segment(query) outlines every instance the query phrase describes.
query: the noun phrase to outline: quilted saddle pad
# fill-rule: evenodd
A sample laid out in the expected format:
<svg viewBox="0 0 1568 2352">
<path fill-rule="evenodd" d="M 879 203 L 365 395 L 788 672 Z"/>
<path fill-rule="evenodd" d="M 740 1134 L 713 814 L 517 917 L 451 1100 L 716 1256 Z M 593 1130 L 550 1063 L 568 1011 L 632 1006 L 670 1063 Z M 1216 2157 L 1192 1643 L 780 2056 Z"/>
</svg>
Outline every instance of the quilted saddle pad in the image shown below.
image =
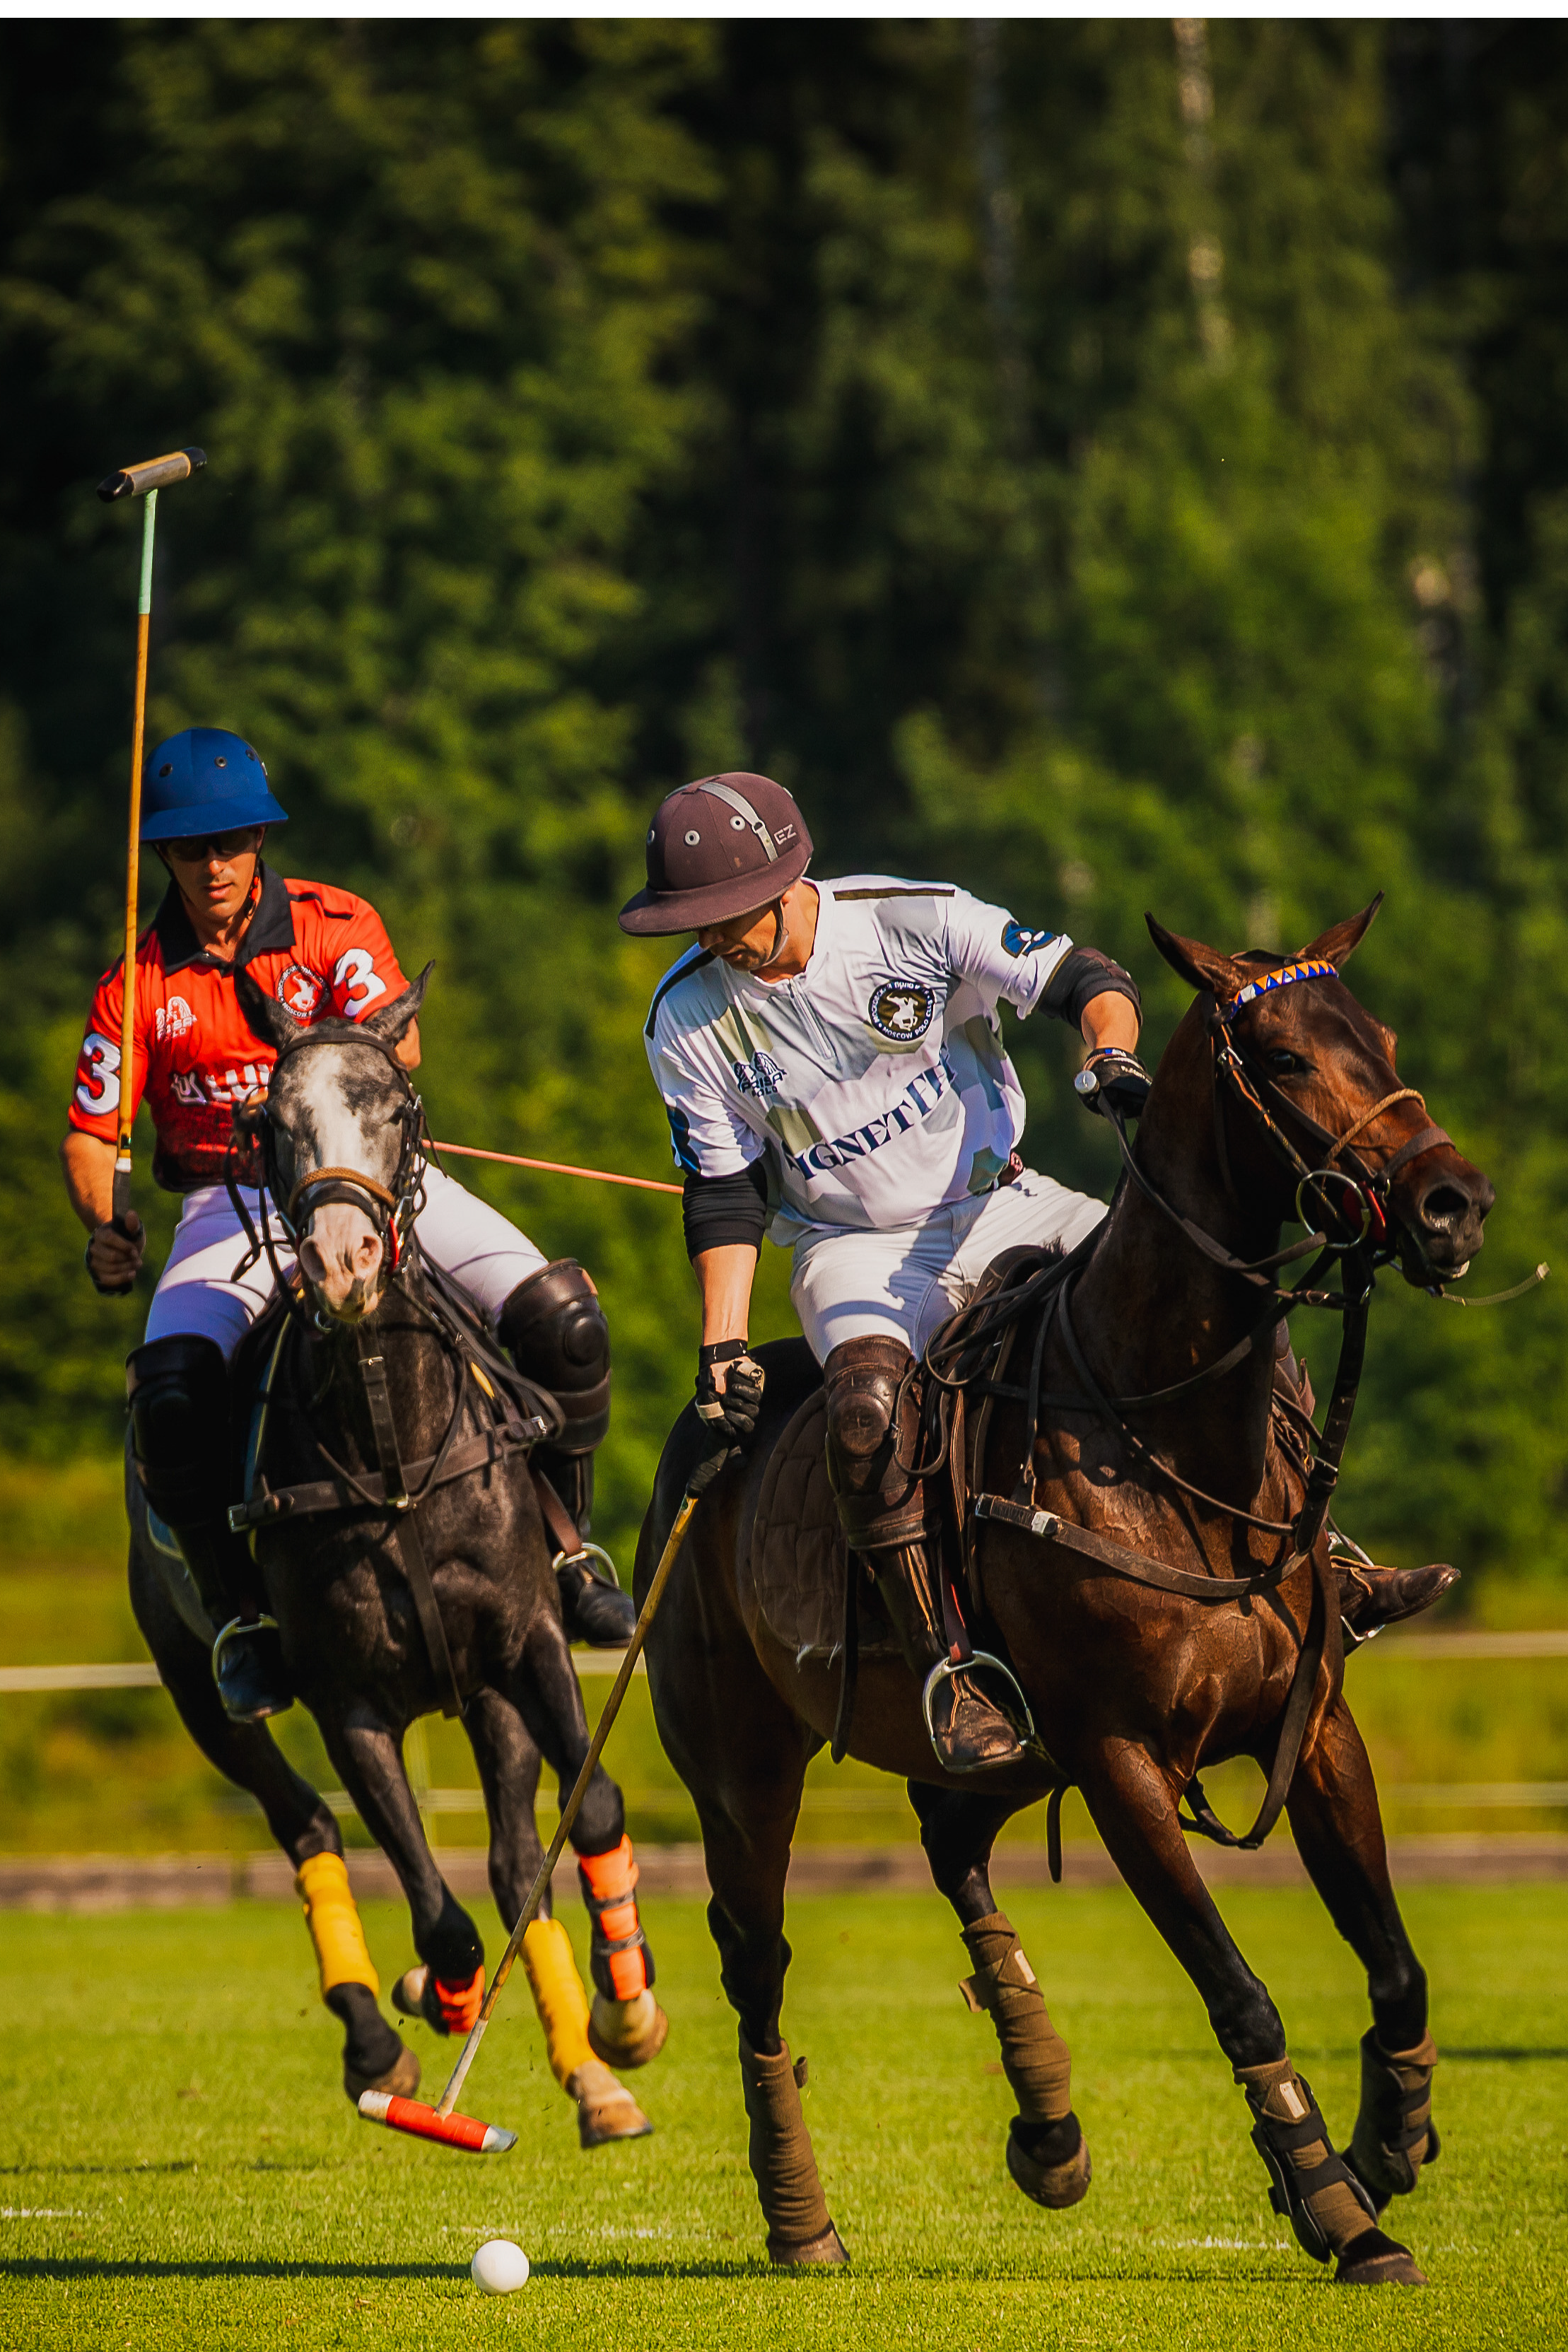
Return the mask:
<svg viewBox="0 0 1568 2352">
<path fill-rule="evenodd" d="M 750 1594 L 742 1593 L 778 1642 L 798 1657 L 832 1654 L 842 1646 L 848 1552 L 825 1462 L 826 1396 L 820 1388 L 806 1398 L 780 1435 L 764 1471 L 747 1565 Z M 858 1643 L 861 1655 L 897 1651 L 898 1646 L 873 1586 L 862 1576 L 859 1595 Z"/>
</svg>

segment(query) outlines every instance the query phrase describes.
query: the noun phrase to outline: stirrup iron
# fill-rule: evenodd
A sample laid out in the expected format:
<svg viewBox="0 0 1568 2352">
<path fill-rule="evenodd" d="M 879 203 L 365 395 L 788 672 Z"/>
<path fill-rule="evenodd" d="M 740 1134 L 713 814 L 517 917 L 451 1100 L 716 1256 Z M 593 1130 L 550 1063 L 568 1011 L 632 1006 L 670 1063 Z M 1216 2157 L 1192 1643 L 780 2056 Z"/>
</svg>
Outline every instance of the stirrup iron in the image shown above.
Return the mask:
<svg viewBox="0 0 1568 2352">
<path fill-rule="evenodd" d="M 615 1561 L 607 1551 L 595 1543 L 583 1541 L 574 1551 L 557 1550 L 552 1557 L 551 1564 L 553 1571 L 581 1565 L 587 1567 L 595 1580 L 615 1591 L 623 1591 Z M 594 1562 L 604 1563 L 601 1570 Z"/>
<path fill-rule="evenodd" d="M 211 1661 L 214 1682 L 217 1683 L 222 1652 L 231 1638 L 269 1630 L 279 1631 L 278 1619 L 264 1612 L 248 1621 L 237 1615 L 229 1621 L 217 1633 L 212 1645 Z"/>
<path fill-rule="evenodd" d="M 1005 1688 L 1000 1698 L 988 1690 L 986 1694 L 1013 1731 L 1020 1748 L 1026 1750 L 1039 1746 L 1034 1720 L 1026 1696 L 1012 1669 L 994 1654 L 975 1649 L 958 1660 L 950 1654 L 938 1660 L 926 1677 L 921 1693 L 922 1715 L 928 1738 L 935 1747 L 937 1736 L 933 1717 L 934 1696 L 943 1682 L 962 1673 L 983 1667 L 1000 1676 Z"/>
</svg>

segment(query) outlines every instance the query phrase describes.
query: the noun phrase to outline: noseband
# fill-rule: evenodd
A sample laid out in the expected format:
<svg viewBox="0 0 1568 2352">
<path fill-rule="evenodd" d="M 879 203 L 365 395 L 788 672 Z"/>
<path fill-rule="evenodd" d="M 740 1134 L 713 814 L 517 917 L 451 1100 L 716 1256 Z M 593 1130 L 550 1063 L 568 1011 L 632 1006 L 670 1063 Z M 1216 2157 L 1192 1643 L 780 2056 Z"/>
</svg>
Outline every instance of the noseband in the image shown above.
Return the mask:
<svg viewBox="0 0 1568 2352">
<path fill-rule="evenodd" d="M 363 1209 L 386 1248 L 395 1275 L 425 1199 L 426 1150 L 423 1105 L 392 1045 L 362 1029 L 345 1033 L 324 1025 L 302 1031 L 279 1052 L 272 1074 L 274 1078 L 287 1061 L 316 1046 L 360 1045 L 381 1054 L 397 1078 L 401 1097 L 391 1115 L 403 1130 L 399 1160 L 391 1189 L 360 1170 L 329 1165 L 308 1172 L 285 1191 L 277 1159 L 276 1129 L 266 1115 L 265 1097 L 236 1107 L 226 1185 L 251 1246 L 230 1277 L 237 1280 L 265 1252 L 281 1294 L 293 1300 L 280 1272 L 268 1219 L 269 1198 L 288 1241 L 297 1255 L 302 1230 L 317 1208 L 335 1200 Z M 240 1193 L 239 1152 L 246 1142 L 258 1146 L 262 1161 L 259 1185 L 260 1234 L 253 1224 Z"/>
</svg>

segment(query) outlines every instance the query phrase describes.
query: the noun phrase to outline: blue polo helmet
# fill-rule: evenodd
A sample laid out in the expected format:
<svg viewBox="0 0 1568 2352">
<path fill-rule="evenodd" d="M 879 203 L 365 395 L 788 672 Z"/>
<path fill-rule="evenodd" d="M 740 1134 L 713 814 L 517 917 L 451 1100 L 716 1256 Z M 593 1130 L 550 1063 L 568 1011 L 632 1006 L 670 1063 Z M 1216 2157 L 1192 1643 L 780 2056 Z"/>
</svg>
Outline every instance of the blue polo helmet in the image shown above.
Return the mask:
<svg viewBox="0 0 1568 2352">
<path fill-rule="evenodd" d="M 287 813 L 271 794 L 261 756 L 244 739 L 226 730 L 192 727 L 167 739 L 148 755 L 143 770 L 140 839 L 147 843 L 226 832 L 248 825 L 287 822 Z"/>
</svg>

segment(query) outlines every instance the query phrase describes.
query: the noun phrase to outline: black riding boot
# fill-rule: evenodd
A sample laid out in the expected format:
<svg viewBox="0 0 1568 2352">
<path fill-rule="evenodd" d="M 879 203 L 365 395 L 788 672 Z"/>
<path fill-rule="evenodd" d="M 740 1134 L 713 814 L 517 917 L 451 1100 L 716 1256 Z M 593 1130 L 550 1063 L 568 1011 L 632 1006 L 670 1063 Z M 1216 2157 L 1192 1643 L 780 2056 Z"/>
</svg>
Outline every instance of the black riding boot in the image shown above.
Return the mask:
<svg viewBox="0 0 1568 2352">
<path fill-rule="evenodd" d="M 284 1668 L 276 1623 L 257 1600 L 258 1575 L 245 1539 L 231 1533 L 226 1519 L 230 1457 L 227 1369 L 217 1344 L 205 1338 L 175 1336 L 144 1344 L 126 1360 L 133 1462 L 150 1507 L 169 1528 L 218 1634 L 213 1651 L 213 1672 L 226 1711 L 237 1722 L 254 1722 L 287 1710 L 294 1699 Z"/>
<path fill-rule="evenodd" d="M 896 1339 L 873 1335 L 843 1342 L 829 1354 L 825 1368 L 827 1412 L 826 1453 L 828 1473 L 852 1552 L 867 1556 L 908 1663 L 921 1684 L 933 1749 L 943 1769 L 962 1775 L 1024 1762 L 1018 1727 L 991 1689 L 999 1670 L 977 1664 L 958 1664 L 950 1655 L 935 1600 L 921 1486 L 900 1465 L 893 1424 L 900 1387 L 912 1361 L 909 1350 Z"/>
<path fill-rule="evenodd" d="M 498 1336 L 521 1373 L 552 1393 L 565 1416 L 565 1427 L 551 1445 L 535 1450 L 532 1467 L 548 1480 L 577 1533 L 574 1548 L 560 1539 L 554 1563 L 567 1638 L 596 1647 L 624 1647 L 637 1617 L 632 1596 L 619 1589 L 609 1556 L 589 1543 L 594 1486 L 594 1454 L 608 1430 L 611 1380 L 608 1328 L 591 1280 L 575 1260 L 567 1259 L 547 1265 L 511 1292 L 498 1318 Z M 603 1560 L 608 1576 L 596 1570 L 595 1560 Z"/>
<path fill-rule="evenodd" d="M 1409 1570 L 1379 1566 L 1331 1526 L 1331 1564 L 1339 1577 L 1341 1616 L 1352 1651 L 1388 1625 L 1405 1621 L 1426 1610 L 1458 1580 L 1460 1570 L 1448 1563 L 1433 1563 Z M 1290 1348 L 1288 1325 L 1282 1320 L 1277 1334 L 1276 1385 L 1310 1414 L 1315 1410 L 1310 1381 Z"/>
</svg>

